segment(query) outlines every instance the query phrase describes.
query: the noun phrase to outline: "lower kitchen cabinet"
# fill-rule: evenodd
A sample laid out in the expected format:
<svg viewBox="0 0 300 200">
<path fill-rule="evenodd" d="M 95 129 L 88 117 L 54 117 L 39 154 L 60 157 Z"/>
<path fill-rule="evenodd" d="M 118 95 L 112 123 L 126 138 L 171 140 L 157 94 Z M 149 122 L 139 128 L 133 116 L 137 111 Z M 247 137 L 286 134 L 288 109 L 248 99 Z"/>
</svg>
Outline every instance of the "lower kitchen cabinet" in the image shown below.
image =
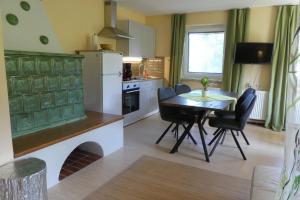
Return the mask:
<svg viewBox="0 0 300 200">
<path fill-rule="evenodd" d="M 128 114 L 124 116 L 124 124 L 125 126 L 147 117 L 157 112 L 158 112 L 158 108 L 157 89 L 163 86 L 163 79 L 156 79 L 154 80 L 149 80 L 141 81 L 139 82 L 140 86 L 140 95 L 139 110 Z"/>
</svg>

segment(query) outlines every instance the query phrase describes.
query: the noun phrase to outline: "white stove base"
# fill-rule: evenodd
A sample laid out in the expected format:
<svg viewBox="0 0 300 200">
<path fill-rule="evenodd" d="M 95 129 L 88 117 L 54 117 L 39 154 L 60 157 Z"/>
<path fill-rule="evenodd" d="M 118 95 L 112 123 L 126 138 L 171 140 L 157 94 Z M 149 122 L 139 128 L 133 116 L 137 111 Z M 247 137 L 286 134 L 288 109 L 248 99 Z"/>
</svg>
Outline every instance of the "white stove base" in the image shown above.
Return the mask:
<svg viewBox="0 0 300 200">
<path fill-rule="evenodd" d="M 98 153 L 103 153 L 102 157 L 106 156 L 123 147 L 123 120 L 118 121 L 99 128 L 93 130 L 72 138 L 63 141 L 45 148 L 36 151 L 26 155 L 17 159 L 22 159 L 26 158 L 33 157 L 41 159 L 45 161 L 47 166 L 47 187 L 49 188 L 55 185 L 59 182 L 59 174 L 63 164 L 66 159 L 73 150 L 80 145 L 87 142 L 93 142 L 98 144 L 102 148 L 102 152 Z"/>
</svg>

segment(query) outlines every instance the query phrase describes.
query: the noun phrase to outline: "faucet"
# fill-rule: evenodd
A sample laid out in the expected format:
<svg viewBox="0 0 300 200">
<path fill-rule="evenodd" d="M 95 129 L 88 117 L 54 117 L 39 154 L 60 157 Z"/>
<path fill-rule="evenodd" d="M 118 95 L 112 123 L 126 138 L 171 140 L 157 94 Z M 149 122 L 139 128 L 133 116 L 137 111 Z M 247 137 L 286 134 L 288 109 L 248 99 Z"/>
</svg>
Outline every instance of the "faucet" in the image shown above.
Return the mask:
<svg viewBox="0 0 300 200">
<path fill-rule="evenodd" d="M 140 64 L 138 68 L 139 68 L 139 77 L 141 77 L 141 72 L 143 77 L 144 69 L 144 64 Z"/>
</svg>

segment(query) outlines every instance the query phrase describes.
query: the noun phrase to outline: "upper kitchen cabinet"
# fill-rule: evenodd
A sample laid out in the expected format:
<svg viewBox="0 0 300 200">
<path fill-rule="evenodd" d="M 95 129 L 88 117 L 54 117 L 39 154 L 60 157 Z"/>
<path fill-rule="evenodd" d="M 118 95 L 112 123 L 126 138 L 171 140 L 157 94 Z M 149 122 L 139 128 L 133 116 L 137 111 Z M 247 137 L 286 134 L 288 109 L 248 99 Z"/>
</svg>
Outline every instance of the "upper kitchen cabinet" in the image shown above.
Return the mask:
<svg viewBox="0 0 300 200">
<path fill-rule="evenodd" d="M 127 33 L 131 36 L 135 38 L 133 39 L 121 39 L 117 40 L 117 50 L 123 52 L 124 57 L 125 56 L 134 57 L 139 57 L 148 58 L 155 57 L 155 32 L 153 28 L 146 26 L 143 24 L 134 21 L 128 20 L 123 20 L 118 22 L 118 28 Z"/>
</svg>

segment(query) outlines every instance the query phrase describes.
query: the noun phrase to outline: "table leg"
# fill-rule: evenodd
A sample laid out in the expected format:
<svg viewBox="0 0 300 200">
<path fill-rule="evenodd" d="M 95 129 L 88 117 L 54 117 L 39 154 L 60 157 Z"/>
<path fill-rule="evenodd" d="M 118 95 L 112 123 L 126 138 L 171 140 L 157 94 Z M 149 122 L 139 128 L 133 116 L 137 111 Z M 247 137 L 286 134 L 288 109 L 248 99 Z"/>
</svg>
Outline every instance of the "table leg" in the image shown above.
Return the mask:
<svg viewBox="0 0 300 200">
<path fill-rule="evenodd" d="M 207 132 L 204 128 L 204 126 L 208 118 L 210 113 L 211 113 L 211 111 L 207 111 L 204 116 L 201 123 L 203 128 L 203 130 L 206 136 L 207 135 L 209 134 Z"/>
<path fill-rule="evenodd" d="M 209 162 L 210 162 L 209 159 L 209 157 L 207 149 L 205 140 L 203 132 L 204 127 L 203 129 L 203 127 L 200 119 L 198 119 L 198 126 L 201 139 L 203 148 L 205 155 L 206 161 Z"/>
<path fill-rule="evenodd" d="M 178 148 L 181 144 L 190 131 L 193 126 L 195 122 L 194 120 L 190 122 L 188 126 L 183 133 L 179 139 L 170 152 L 170 153 L 174 153 L 178 151 Z"/>
</svg>

